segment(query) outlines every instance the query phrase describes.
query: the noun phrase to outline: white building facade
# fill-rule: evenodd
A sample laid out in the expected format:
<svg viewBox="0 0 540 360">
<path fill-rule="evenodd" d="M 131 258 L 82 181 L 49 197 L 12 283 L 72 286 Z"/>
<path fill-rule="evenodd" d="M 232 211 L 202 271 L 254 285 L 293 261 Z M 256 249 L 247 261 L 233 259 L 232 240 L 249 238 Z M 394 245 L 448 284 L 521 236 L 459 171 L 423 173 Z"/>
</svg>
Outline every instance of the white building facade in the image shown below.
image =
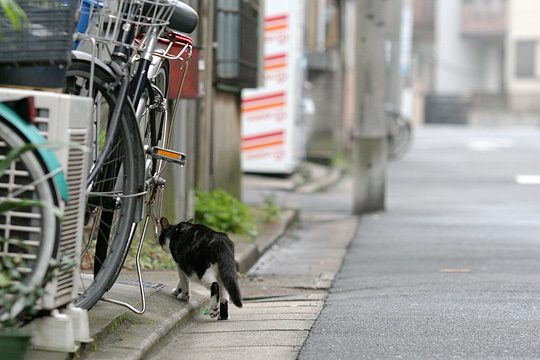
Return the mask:
<svg viewBox="0 0 540 360">
<path fill-rule="evenodd" d="M 540 27 L 537 22 L 540 17 L 540 1 L 536 0 L 414 0 L 418 3 L 429 1 L 433 6 L 433 39 L 430 45 L 431 53 L 426 55 L 426 43 L 415 44 L 423 49 L 422 53 L 424 70 L 429 67 L 430 81 L 423 81 L 425 104 L 424 121 L 429 123 L 448 122 L 478 125 L 511 124 L 540 124 L 540 117 L 537 113 L 540 109 Z"/>
</svg>

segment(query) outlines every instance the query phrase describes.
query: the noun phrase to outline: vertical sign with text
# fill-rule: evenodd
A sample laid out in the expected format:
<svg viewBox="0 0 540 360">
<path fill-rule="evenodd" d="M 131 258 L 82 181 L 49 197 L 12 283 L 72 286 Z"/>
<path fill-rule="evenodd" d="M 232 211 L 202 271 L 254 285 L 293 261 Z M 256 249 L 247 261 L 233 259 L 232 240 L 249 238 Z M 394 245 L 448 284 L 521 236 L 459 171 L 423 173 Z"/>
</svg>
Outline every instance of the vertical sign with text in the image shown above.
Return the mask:
<svg viewBox="0 0 540 360">
<path fill-rule="evenodd" d="M 253 89 L 247 89 L 242 92 L 242 170 L 248 172 L 275 173 L 291 173 L 296 169 L 304 155 L 294 143 L 303 142 L 299 137 L 305 136 L 302 129 L 298 128 L 303 77 L 302 67 L 303 47 L 303 20 L 304 0 L 273 0 L 265 2 L 264 39 L 264 60 L 265 82 L 264 87 Z"/>
</svg>

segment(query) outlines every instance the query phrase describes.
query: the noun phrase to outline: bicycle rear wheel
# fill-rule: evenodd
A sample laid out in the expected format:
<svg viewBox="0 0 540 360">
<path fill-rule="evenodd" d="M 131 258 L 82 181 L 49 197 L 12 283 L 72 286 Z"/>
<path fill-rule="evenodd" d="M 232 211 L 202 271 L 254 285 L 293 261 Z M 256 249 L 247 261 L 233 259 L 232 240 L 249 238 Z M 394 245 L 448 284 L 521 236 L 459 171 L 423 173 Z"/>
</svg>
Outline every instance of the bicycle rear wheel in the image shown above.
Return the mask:
<svg viewBox="0 0 540 360">
<path fill-rule="evenodd" d="M 113 146 L 95 180 L 88 189 L 85 218 L 85 227 L 80 266 L 80 287 L 82 291 L 76 302 L 77 306 L 87 309 L 91 308 L 114 283 L 119 274 L 129 250 L 132 233 L 136 225 L 137 197 L 133 195 L 141 191 L 137 182 L 138 177 L 137 172 L 142 171 L 140 164 L 144 162 L 136 121 L 127 108 L 122 114 Z M 93 133 L 91 151 L 92 165 L 100 153 L 107 136 L 112 136 L 108 132 L 110 119 L 117 99 L 115 89 L 111 88 L 115 81 L 112 76 L 96 66 L 94 72 L 92 96 L 94 100 Z M 90 62 L 74 61 L 67 72 L 65 93 L 85 96 L 89 96 L 90 80 Z"/>
</svg>

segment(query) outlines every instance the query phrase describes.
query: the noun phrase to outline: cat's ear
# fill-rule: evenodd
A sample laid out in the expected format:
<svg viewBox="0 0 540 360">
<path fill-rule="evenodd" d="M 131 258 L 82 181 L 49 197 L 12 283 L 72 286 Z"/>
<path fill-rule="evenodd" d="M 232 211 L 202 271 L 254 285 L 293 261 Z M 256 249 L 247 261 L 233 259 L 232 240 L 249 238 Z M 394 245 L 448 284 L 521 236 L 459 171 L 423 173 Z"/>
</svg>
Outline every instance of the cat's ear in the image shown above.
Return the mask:
<svg viewBox="0 0 540 360">
<path fill-rule="evenodd" d="M 194 220 L 193 217 L 192 219 L 185 221 L 188 223 L 189 223 L 193 224 Z"/>
<path fill-rule="evenodd" d="M 160 224 L 162 228 L 162 230 L 166 230 L 170 227 L 169 220 L 168 222 L 167 218 L 163 217 L 160 220 Z"/>
</svg>

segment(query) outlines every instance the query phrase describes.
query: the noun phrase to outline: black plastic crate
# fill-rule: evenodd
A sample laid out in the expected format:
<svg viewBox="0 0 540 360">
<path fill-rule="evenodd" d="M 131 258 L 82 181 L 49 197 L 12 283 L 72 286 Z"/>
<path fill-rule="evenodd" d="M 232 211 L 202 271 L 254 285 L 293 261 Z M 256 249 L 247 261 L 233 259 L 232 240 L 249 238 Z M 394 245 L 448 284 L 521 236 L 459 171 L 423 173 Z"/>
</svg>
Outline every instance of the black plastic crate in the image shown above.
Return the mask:
<svg viewBox="0 0 540 360">
<path fill-rule="evenodd" d="M 22 23 L 22 29 L 14 29 L 11 23 L 0 7 L 0 83 L 7 83 L 15 85 L 44 86 L 56 87 L 61 86 L 55 79 L 63 81 L 63 76 L 70 59 L 70 51 L 74 29 L 74 18 L 78 4 L 78 0 L 21 0 L 17 2 L 27 15 L 28 21 Z M 36 79 L 41 73 L 44 79 Z M 43 84 L 45 77 L 47 83 Z"/>
</svg>

